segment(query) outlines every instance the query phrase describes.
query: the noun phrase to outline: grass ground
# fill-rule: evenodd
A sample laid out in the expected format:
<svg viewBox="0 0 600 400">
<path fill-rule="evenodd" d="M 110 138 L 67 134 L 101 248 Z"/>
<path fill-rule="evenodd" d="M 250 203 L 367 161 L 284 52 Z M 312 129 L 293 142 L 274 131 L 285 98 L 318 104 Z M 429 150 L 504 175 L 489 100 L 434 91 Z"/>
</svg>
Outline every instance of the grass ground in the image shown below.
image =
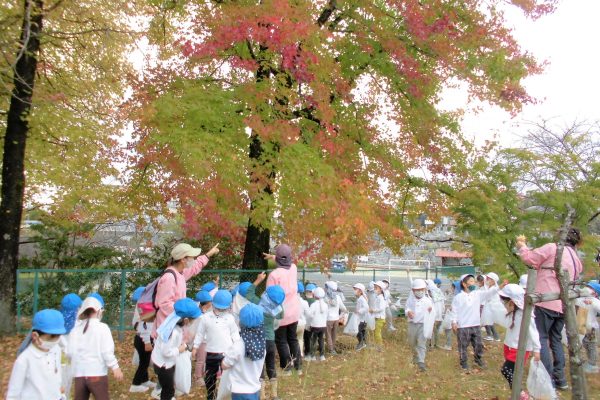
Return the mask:
<svg viewBox="0 0 600 400">
<path fill-rule="evenodd" d="M 498 370 L 503 363 L 502 342 L 484 342 L 487 347 L 485 357 L 488 367 L 486 371 L 475 370 L 469 375 L 460 372 L 457 351 L 432 350 L 427 355 L 428 372 L 420 373 L 411 363 L 411 355 L 406 343 L 406 330 L 404 321 L 398 321 L 399 331 L 386 335 L 383 352 L 378 352 L 368 349 L 356 353 L 353 349 L 357 340 L 343 335 L 338 340 L 339 355 L 328 357 L 326 361 L 305 363 L 303 376 L 279 377 L 279 395 L 283 400 L 300 399 L 402 399 L 406 400 L 427 399 L 510 399 L 508 386 Z M 128 390 L 135 369 L 131 364 L 133 333 L 129 333 L 123 343 L 116 342 L 117 355 L 125 375 L 124 382 L 116 382 L 111 378 L 111 399 L 150 399 L 149 394 L 131 394 Z M 0 355 L 0 394 L 4 397 L 16 350 L 23 336 L 1 338 Z M 600 399 L 600 375 L 587 375 L 589 399 Z M 204 399 L 204 388 L 194 388 L 191 394 L 180 399 Z M 571 399 L 570 393 L 561 394 L 561 399 Z"/>
</svg>

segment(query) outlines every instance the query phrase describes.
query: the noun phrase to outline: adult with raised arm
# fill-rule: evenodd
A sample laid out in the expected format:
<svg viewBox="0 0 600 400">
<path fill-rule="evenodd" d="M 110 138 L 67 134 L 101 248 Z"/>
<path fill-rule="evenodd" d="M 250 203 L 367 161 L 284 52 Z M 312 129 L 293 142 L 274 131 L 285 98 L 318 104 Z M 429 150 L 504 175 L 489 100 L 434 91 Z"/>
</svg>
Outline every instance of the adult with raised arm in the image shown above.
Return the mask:
<svg viewBox="0 0 600 400">
<path fill-rule="evenodd" d="M 568 386 L 565 373 L 565 357 L 562 342 L 562 331 L 565 324 L 563 306 L 560 299 L 535 304 L 535 322 L 539 333 L 541 345 L 541 360 L 551 377 L 556 388 L 562 390 L 568 390 Z M 560 284 L 556 276 L 554 266 L 557 250 L 557 243 L 549 243 L 535 249 L 528 249 L 525 236 L 518 236 L 516 246 L 523 262 L 538 270 L 535 286 L 535 293 L 560 293 Z M 570 228 L 567 234 L 561 262 L 562 267 L 568 274 L 570 281 L 578 279 L 583 270 L 583 265 L 578 256 L 576 249 L 582 241 L 581 232 L 575 228 Z"/>
<path fill-rule="evenodd" d="M 301 375 L 301 355 L 296 332 L 300 313 L 300 303 L 297 294 L 297 269 L 296 265 L 292 263 L 292 249 L 286 244 L 281 244 L 276 247 L 276 255 L 264 254 L 265 259 L 274 259 L 276 264 L 276 269 L 271 272 L 268 277 L 266 287 L 277 285 L 282 287 L 285 293 L 285 299 L 283 304 L 284 314 L 275 333 L 275 342 L 280 360 L 280 367 L 284 370 L 283 375 L 290 375 L 294 367 Z"/>
<path fill-rule="evenodd" d="M 156 331 L 162 323 L 174 310 L 174 304 L 178 300 L 186 297 L 187 287 L 187 281 L 201 272 L 204 267 L 208 264 L 209 258 L 219 252 L 218 244 L 211 248 L 205 255 L 201 255 L 201 249 L 192 247 L 191 245 L 185 243 L 181 243 L 172 248 L 169 265 L 158 282 L 156 293 L 155 303 L 158 308 L 153 328 L 153 336 L 156 337 Z"/>
</svg>

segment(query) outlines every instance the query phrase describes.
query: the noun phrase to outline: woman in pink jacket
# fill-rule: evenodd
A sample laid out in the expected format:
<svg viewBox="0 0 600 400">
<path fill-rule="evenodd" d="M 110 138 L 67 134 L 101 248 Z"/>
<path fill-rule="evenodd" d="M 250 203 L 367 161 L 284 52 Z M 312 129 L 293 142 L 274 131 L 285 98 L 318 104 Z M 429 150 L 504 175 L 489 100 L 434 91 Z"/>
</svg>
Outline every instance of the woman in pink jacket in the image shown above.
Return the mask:
<svg viewBox="0 0 600 400">
<path fill-rule="evenodd" d="M 180 243 L 173 248 L 167 269 L 173 271 L 173 273 L 167 272 L 163 274 L 158 283 L 156 294 L 155 303 L 158 308 L 153 328 L 153 337 L 156 337 L 156 331 L 162 323 L 174 310 L 174 303 L 178 300 L 186 297 L 187 287 L 186 282 L 199 273 L 207 264 L 211 256 L 219 252 L 218 244 L 213 247 L 204 255 L 200 256 L 201 248 L 194 248 L 190 245 L 185 243 Z"/>
<path fill-rule="evenodd" d="M 562 342 L 562 331 L 565 323 L 563 309 L 561 300 L 554 300 L 535 304 L 535 323 L 540 336 L 541 348 L 540 354 L 542 362 L 550 375 L 556 388 L 562 390 L 567 390 L 568 386 L 565 374 L 565 357 Z M 517 238 L 516 246 L 523 262 L 538 270 L 535 288 L 535 293 L 560 293 L 560 286 L 554 270 L 554 265 L 557 249 L 557 243 L 549 243 L 536 249 L 529 249 L 525 243 L 525 238 L 521 236 Z M 567 235 L 561 262 L 564 270 L 568 272 L 570 281 L 577 280 L 583 270 L 583 266 L 577 254 L 576 248 L 582 241 L 579 229 L 571 228 Z"/>
<path fill-rule="evenodd" d="M 294 367 L 301 375 L 301 354 L 296 332 L 300 313 L 300 303 L 297 294 L 297 269 L 296 265 L 292 263 L 291 248 L 285 244 L 281 244 L 277 246 L 275 255 L 265 254 L 265 258 L 275 260 L 277 268 L 270 273 L 267 280 L 267 286 L 278 285 L 282 287 L 285 293 L 285 299 L 283 304 L 284 312 L 284 318 L 280 320 L 279 325 L 275 332 L 275 342 L 280 360 L 280 367 L 284 370 L 283 375 L 290 375 Z"/>
</svg>

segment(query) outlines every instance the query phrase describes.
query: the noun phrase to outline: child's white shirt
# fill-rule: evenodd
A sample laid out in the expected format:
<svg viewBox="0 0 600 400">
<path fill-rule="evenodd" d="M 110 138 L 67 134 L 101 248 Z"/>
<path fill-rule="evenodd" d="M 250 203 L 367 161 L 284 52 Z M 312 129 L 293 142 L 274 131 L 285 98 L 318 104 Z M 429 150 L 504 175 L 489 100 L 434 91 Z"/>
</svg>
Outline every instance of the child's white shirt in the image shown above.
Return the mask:
<svg viewBox="0 0 600 400">
<path fill-rule="evenodd" d="M 206 351 L 212 353 L 224 353 L 232 344 L 240 339 L 239 331 L 234 318 L 230 313 L 225 313 L 219 316 L 215 315 L 213 311 L 205 313 L 199 324 L 197 332 L 194 341 L 193 348 L 198 348 L 203 341 L 207 344 Z"/>
<path fill-rule="evenodd" d="M 442 291 L 438 288 L 434 289 L 436 290 L 431 290 L 432 299 L 435 313 L 435 321 L 442 321 L 444 313 L 445 305 L 445 296 Z"/>
<path fill-rule="evenodd" d="M 383 289 L 383 293 L 386 303 L 386 307 L 389 307 L 392 303 L 392 298 L 391 293 L 389 289 L 385 289 L 384 291 Z"/>
<path fill-rule="evenodd" d="M 62 398 L 61 389 L 62 379 L 61 356 L 62 352 L 59 345 L 57 345 L 47 352 L 38 349 L 31 343 L 17 358 L 14 364 L 8 385 L 8 390 L 6 396 L 6 400 L 58 400 Z"/>
<path fill-rule="evenodd" d="M 165 342 L 159 336 L 155 339 L 154 346 L 151 356 L 151 359 L 154 364 L 159 367 L 168 369 L 175 365 L 177 357 L 179 354 L 179 348 L 183 341 L 183 329 L 179 326 L 175 326 L 169 339 Z"/>
<path fill-rule="evenodd" d="M 148 344 L 152 343 L 151 342 L 151 335 L 153 327 L 153 322 L 145 322 L 140 320 L 137 325 L 136 330 L 138 336 L 142 339 L 143 343 Z"/>
<path fill-rule="evenodd" d="M 427 314 L 435 312 L 433 308 L 433 301 L 428 296 L 424 296 L 420 299 L 418 299 L 414 296 L 409 296 L 406 303 L 405 309 L 405 313 L 407 316 L 409 311 L 412 311 L 414 314 L 413 318 L 408 317 L 409 322 L 416 323 L 424 323 L 425 316 Z"/>
<path fill-rule="evenodd" d="M 376 298 L 372 307 L 372 315 L 377 319 L 385 319 L 385 311 L 387 306 L 387 302 L 385 299 L 383 294 L 379 294 Z"/>
<path fill-rule="evenodd" d="M 585 298 L 577 298 L 575 304 L 576 306 L 587 309 L 588 311 L 586 323 L 586 327 L 587 331 L 591 331 L 591 329 L 599 330 L 599 325 L 597 317 L 597 314 L 600 313 L 600 299 L 593 297 L 589 297 Z M 585 299 L 591 300 L 591 304 L 585 304 Z M 598 334 L 598 332 L 595 333 Z"/>
<path fill-rule="evenodd" d="M 300 303 L 300 309 L 301 309 L 299 317 L 298 324 L 299 327 L 303 327 L 309 324 L 307 316 L 309 311 L 309 306 L 308 302 L 304 299 L 302 298 L 300 294 L 298 294 L 298 298 Z"/>
<path fill-rule="evenodd" d="M 323 328 L 327 326 L 328 306 L 324 299 L 318 299 L 310 305 L 310 315 L 311 327 L 316 328 Z"/>
<path fill-rule="evenodd" d="M 107 375 L 109 369 L 115 369 L 119 367 L 118 362 L 114 353 L 114 343 L 110 329 L 107 325 L 96 318 L 90 318 L 87 332 L 83 333 L 87 320 L 78 320 L 69 335 L 68 341 L 67 354 L 71 360 L 72 369 L 74 377 L 101 376 Z"/>
<path fill-rule="evenodd" d="M 357 299 L 355 312 L 359 320 L 359 322 L 366 322 L 367 320 L 369 309 L 368 302 L 367 298 L 363 295 L 357 298 Z"/>
<path fill-rule="evenodd" d="M 231 392 L 243 394 L 256 393 L 261 389 L 260 378 L 263 368 L 265 358 L 254 361 L 245 356 L 245 345 L 242 339 L 237 341 L 225 352 L 223 362 L 226 366 L 230 367 L 229 377 L 231 386 Z"/>
<path fill-rule="evenodd" d="M 369 308 L 374 308 L 377 296 L 377 295 L 374 290 L 369 291 L 368 289 L 367 293 L 367 297 L 368 303 Z"/>
<path fill-rule="evenodd" d="M 327 321 L 339 321 L 341 313 L 339 312 L 347 313 L 347 309 L 343 302 L 338 294 L 335 294 L 333 299 L 327 299 L 328 309 Z"/>
<path fill-rule="evenodd" d="M 506 315 L 500 319 L 495 319 L 494 322 L 506 328 L 504 344 L 509 347 L 515 349 L 519 349 L 519 339 L 521 323 L 523 315 L 523 311 L 519 309 L 515 314 L 514 325 L 511 329 L 512 321 L 512 314 Z M 539 334 L 536 327 L 534 315 L 532 310 L 532 317 L 529 326 L 527 340 L 526 351 L 530 351 L 539 352 L 541 348 Z"/>
<path fill-rule="evenodd" d="M 496 286 L 487 290 L 477 290 L 467 293 L 463 290 L 453 298 L 452 305 L 453 323 L 457 323 L 458 328 L 463 328 L 476 326 L 480 326 L 481 321 L 480 316 L 480 307 L 484 301 L 488 300 L 499 291 L 497 286 Z"/>
</svg>

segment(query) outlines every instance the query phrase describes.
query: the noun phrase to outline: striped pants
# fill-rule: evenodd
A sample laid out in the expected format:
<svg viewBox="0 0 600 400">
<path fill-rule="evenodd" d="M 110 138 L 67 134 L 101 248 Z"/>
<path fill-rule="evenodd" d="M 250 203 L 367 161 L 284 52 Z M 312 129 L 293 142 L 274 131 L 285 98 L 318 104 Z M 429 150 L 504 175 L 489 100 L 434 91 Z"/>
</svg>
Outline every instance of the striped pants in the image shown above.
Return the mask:
<svg viewBox="0 0 600 400">
<path fill-rule="evenodd" d="M 457 335 L 457 342 L 461 367 L 465 369 L 468 368 L 467 359 L 468 357 L 467 350 L 470 343 L 474 350 L 474 359 L 475 363 L 481 366 L 483 363 L 483 346 L 480 326 L 471 326 L 473 327 L 458 328 Z"/>
</svg>

